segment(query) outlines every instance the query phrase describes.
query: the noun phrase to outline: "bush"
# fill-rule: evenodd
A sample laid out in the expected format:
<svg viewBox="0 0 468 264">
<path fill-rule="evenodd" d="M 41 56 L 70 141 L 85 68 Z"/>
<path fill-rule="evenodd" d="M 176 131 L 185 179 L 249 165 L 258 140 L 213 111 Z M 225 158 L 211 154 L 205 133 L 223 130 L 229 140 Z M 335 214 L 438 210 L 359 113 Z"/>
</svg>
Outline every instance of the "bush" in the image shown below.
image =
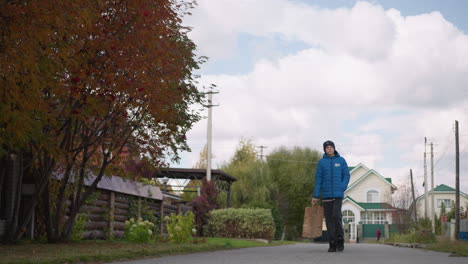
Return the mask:
<svg viewBox="0 0 468 264">
<path fill-rule="evenodd" d="M 394 242 L 403 243 L 410 243 L 427 244 L 431 244 L 436 242 L 437 240 L 435 234 L 429 231 L 423 230 L 425 231 L 418 231 L 406 234 L 398 235 L 391 235 L 388 241 L 386 242 L 391 242 L 396 243 Z"/>
<path fill-rule="evenodd" d="M 208 182 L 205 178 L 202 180 L 202 184 L 201 191 L 202 195 L 195 197 L 191 204 L 193 211 L 195 214 L 195 221 L 197 230 L 199 235 L 203 237 L 203 228 L 207 223 L 208 214 L 210 211 L 218 208 L 217 199 L 217 194 L 214 181 Z"/>
<path fill-rule="evenodd" d="M 140 217 L 136 222 L 133 217 L 129 220 L 125 221 L 125 239 L 131 242 L 144 243 L 146 243 L 153 239 L 153 233 L 152 229 L 154 226 L 154 224 L 148 221 L 144 221 Z"/>
<path fill-rule="evenodd" d="M 147 200 L 145 199 L 141 199 L 140 204 L 140 210 L 139 207 L 138 209 L 139 205 L 138 199 L 135 198 L 130 200 L 128 215 L 127 215 L 129 219 L 136 219 L 140 218 L 144 221 L 146 220 L 154 224 L 151 230 L 153 233 L 154 237 L 158 235 L 160 231 L 159 227 L 160 221 L 161 220 L 154 215 L 154 211 L 150 206 Z M 140 211 L 140 215 L 138 215 L 138 211 Z"/>
<path fill-rule="evenodd" d="M 169 238 L 171 242 L 180 243 L 187 243 L 192 241 L 192 235 L 196 233 L 196 231 L 194 228 L 194 216 L 192 212 L 188 212 L 184 215 L 181 214 L 177 215 L 171 212 L 171 216 L 165 216 L 166 227 L 169 234 Z"/>
<path fill-rule="evenodd" d="M 270 209 L 235 209 L 231 208 L 227 209 L 214 210 L 210 212 L 208 224 L 205 227 L 205 232 L 207 236 L 234 238 L 259 238 L 266 239 L 270 241 L 274 238 L 275 230 L 275 223 Z"/>
<path fill-rule="evenodd" d="M 82 214 L 78 214 L 76 217 L 75 223 L 73 227 L 71 238 L 72 241 L 78 241 L 83 239 L 84 232 L 86 227 L 86 223 L 88 222 L 88 218 L 86 215 Z"/>
<path fill-rule="evenodd" d="M 414 226 L 408 229 L 407 233 L 399 234 L 401 235 L 391 234 L 391 235 L 387 242 L 407 243 L 430 244 L 437 242 L 436 235 L 432 233 L 432 221 L 428 218 L 421 218 L 416 222 L 410 222 Z"/>
</svg>

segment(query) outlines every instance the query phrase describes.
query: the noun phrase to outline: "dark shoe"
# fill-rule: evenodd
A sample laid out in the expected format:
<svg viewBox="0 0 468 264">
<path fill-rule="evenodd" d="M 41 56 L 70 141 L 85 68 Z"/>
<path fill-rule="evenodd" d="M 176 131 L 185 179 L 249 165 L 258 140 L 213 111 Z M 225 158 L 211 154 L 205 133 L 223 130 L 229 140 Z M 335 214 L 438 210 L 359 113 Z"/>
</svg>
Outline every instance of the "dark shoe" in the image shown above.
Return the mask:
<svg viewBox="0 0 468 264">
<path fill-rule="evenodd" d="M 329 247 L 328 252 L 336 252 L 336 242 L 334 241 L 330 241 L 329 243 Z"/>
<path fill-rule="evenodd" d="M 344 249 L 344 240 L 342 239 L 338 239 L 337 242 L 336 246 L 336 250 L 339 252 L 342 252 Z"/>
</svg>

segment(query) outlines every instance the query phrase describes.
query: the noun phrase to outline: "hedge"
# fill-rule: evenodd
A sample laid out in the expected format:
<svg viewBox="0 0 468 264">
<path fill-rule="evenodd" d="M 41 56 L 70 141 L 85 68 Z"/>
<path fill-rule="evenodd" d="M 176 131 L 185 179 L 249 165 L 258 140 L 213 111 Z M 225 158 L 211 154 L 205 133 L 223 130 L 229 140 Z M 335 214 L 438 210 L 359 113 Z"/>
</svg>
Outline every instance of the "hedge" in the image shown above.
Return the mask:
<svg viewBox="0 0 468 264">
<path fill-rule="evenodd" d="M 273 240 L 275 231 L 275 223 L 270 209 L 238 209 L 230 208 L 228 209 L 224 209 L 214 210 L 209 213 L 209 218 L 208 223 L 205 227 L 206 236 L 218 237 L 235 238 L 260 239 L 265 239 L 269 241 Z"/>
</svg>

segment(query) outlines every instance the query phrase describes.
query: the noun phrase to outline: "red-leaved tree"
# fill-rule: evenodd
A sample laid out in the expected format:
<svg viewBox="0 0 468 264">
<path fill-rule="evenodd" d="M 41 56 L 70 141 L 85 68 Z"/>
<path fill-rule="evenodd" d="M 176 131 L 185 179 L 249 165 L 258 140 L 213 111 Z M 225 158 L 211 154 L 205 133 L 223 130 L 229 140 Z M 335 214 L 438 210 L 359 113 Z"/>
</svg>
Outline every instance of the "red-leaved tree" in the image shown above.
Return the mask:
<svg viewBox="0 0 468 264">
<path fill-rule="evenodd" d="M 218 208 L 216 187 L 214 181 L 207 181 L 205 177 L 202 181 L 201 191 L 201 195 L 194 198 L 191 203 L 193 210 L 195 214 L 195 222 L 198 234 L 202 236 L 203 234 L 203 227 L 207 224 L 208 218 L 208 214 L 210 211 Z"/>
<path fill-rule="evenodd" d="M 76 215 L 80 208 L 95 190 L 98 183 L 105 175 L 110 176 L 119 171 L 121 153 L 125 146 L 131 145 L 135 152 L 143 155 L 155 166 L 164 165 L 166 155 L 177 161 L 179 151 L 188 149 L 185 134 L 200 117 L 199 113 L 190 109 L 191 105 L 202 102 L 203 96 L 192 73 L 204 59 L 194 56 L 195 44 L 186 36 L 189 29 L 181 25 L 181 18 L 194 6 L 192 2 L 171 0 L 103 1 L 82 0 L 72 1 L 14 1 L 2 2 L 0 10 L 1 28 L 0 48 L 1 52 L 0 84 L 2 88 L 0 114 L 1 156 L 13 152 L 30 157 L 29 170 L 36 186 L 36 198 L 26 211 L 31 213 L 12 224 L 9 229 L 9 236 L 12 241 L 20 238 L 38 201 L 44 202 L 44 212 L 49 242 L 62 241 L 70 238 Z"/>
</svg>

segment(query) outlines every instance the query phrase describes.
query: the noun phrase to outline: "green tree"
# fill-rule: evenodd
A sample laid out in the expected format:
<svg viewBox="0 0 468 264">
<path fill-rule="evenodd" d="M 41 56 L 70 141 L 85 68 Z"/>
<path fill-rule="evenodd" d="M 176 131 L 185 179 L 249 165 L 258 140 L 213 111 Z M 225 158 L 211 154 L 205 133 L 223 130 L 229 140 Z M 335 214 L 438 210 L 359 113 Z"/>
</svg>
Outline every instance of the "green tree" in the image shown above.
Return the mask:
<svg viewBox="0 0 468 264">
<path fill-rule="evenodd" d="M 274 184 L 270 179 L 268 169 L 264 162 L 257 158 L 256 146 L 252 142 L 251 140 L 241 139 L 234 154 L 229 163 L 221 167 L 221 169 L 234 176 L 239 180 L 233 184 L 231 190 L 231 203 L 233 207 L 251 207 L 270 208 L 272 204 L 271 199 L 271 190 Z"/>
<path fill-rule="evenodd" d="M 252 140 L 248 139 L 241 138 L 239 143 L 233 156 L 230 162 L 230 164 L 245 163 L 251 161 L 256 161 L 257 159 L 257 153 L 256 147 L 252 142 Z"/>
<path fill-rule="evenodd" d="M 188 202 L 192 201 L 197 195 L 198 193 L 198 188 L 201 188 L 201 181 L 199 180 L 190 180 L 188 184 L 187 183 L 184 189 L 182 196 L 182 200 Z"/>
<path fill-rule="evenodd" d="M 320 152 L 307 148 L 295 147 L 291 149 L 282 147 L 275 150 L 267 156 L 267 160 L 270 176 L 272 180 L 276 184 L 276 188 L 272 194 L 273 199 L 278 207 L 285 224 L 285 234 L 288 239 L 296 239 L 302 231 L 303 218 L 304 214 L 304 207 L 309 206 L 313 192 L 315 180 L 315 172 L 318 161 L 321 157 Z"/>
<path fill-rule="evenodd" d="M 207 165 L 207 147 L 206 143 L 204 147 L 201 151 L 199 155 L 199 161 L 192 167 L 195 169 L 206 169 Z"/>
<path fill-rule="evenodd" d="M 277 230 L 275 237 L 278 238 L 284 230 L 288 239 L 296 239 L 300 234 L 302 230 L 304 208 L 310 204 L 314 185 L 315 172 L 317 163 L 321 156 L 319 152 L 306 148 L 294 147 L 296 148 L 287 148 L 283 147 L 273 150 L 267 157 L 267 162 L 257 159 L 255 145 L 250 141 L 241 140 L 230 162 L 222 167 L 223 170 L 239 179 L 233 185 L 231 191 L 232 207 L 248 207 L 267 208 L 271 209 L 274 217 Z"/>
</svg>

